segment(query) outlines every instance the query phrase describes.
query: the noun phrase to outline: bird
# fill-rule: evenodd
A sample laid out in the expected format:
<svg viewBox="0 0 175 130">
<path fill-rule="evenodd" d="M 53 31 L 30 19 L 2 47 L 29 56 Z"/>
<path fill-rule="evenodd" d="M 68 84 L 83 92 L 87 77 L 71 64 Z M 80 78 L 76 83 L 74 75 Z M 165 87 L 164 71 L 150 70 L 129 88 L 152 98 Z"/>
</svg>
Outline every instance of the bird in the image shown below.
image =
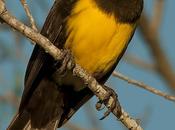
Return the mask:
<svg viewBox="0 0 175 130">
<path fill-rule="evenodd" d="M 104 85 L 107 80 L 119 62 L 127 48 L 133 36 L 143 9 L 143 0 L 55 0 L 53 5 L 49 12 L 42 29 L 40 33 L 47 38 L 57 47 L 62 50 L 69 50 L 66 54 L 71 54 L 76 64 L 78 64 L 96 79 L 100 84 Z M 63 65 L 61 61 L 55 61 L 43 48 L 36 44 L 28 64 L 25 77 L 24 89 L 18 112 L 9 125 L 8 130 L 26 130 L 30 129 L 35 130 L 54 130 L 59 128 L 69 120 L 80 107 L 84 104 L 95 94 L 83 83 L 81 79 L 73 75 L 71 75 L 69 71 L 64 74 L 60 74 L 59 66 Z"/>
</svg>

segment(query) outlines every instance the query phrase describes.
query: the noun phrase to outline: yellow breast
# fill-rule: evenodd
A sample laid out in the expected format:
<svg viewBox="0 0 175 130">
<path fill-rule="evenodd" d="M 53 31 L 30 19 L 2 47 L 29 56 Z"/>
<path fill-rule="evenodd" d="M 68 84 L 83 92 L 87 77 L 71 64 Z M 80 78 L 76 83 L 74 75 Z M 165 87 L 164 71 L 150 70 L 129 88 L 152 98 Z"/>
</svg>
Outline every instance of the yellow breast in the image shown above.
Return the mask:
<svg viewBox="0 0 175 130">
<path fill-rule="evenodd" d="M 104 12 L 100 10 L 94 2 L 93 0 L 79 0 L 76 4 L 74 9 L 73 10 L 71 15 L 68 19 L 67 24 L 67 31 L 68 37 L 66 42 L 65 47 L 71 50 L 74 56 L 76 63 L 80 64 L 80 65 L 90 73 L 96 73 L 101 72 L 106 73 L 112 66 L 116 61 L 116 60 L 123 50 L 131 37 L 135 29 L 135 24 L 129 24 L 119 23 L 117 19 L 112 15 L 105 14 Z"/>
</svg>

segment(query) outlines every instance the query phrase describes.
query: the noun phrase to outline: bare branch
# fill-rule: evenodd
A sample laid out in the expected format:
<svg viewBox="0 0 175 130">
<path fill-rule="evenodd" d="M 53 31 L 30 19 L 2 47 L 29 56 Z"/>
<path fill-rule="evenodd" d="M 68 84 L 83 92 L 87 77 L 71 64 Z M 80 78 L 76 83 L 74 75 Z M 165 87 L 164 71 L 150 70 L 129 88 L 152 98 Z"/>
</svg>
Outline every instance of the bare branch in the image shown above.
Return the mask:
<svg viewBox="0 0 175 130">
<path fill-rule="evenodd" d="M 24 25 L 24 24 L 19 21 L 14 18 L 16 17 L 11 16 L 8 11 L 4 8 L 5 9 L 0 12 L 0 17 L 9 25 L 13 28 L 15 29 L 33 41 L 37 42 L 39 45 L 49 52 L 49 54 L 55 58 L 56 60 L 60 60 L 64 57 L 61 56 L 61 51 L 51 43 L 48 39 L 29 27 Z M 2 8 L 3 4 L 1 4 L 2 0 L 0 0 L 0 8 Z"/>
<path fill-rule="evenodd" d="M 170 100 L 171 101 L 175 102 L 175 96 L 172 96 L 160 91 L 161 90 L 158 90 L 141 82 L 137 81 L 125 76 L 122 74 L 118 72 L 114 71 L 113 74 L 113 76 L 128 82 L 129 83 L 135 85 L 137 87 L 139 87 L 148 91 L 152 93 L 160 96 L 165 98 L 166 99 Z"/>
<path fill-rule="evenodd" d="M 37 29 L 35 21 L 32 15 L 28 6 L 26 2 L 26 0 L 20 0 L 21 3 L 24 8 L 25 11 L 27 16 L 28 17 L 30 21 L 31 27 L 33 30 L 38 31 L 38 29 Z"/>
<path fill-rule="evenodd" d="M 33 41 L 34 41 L 39 45 L 45 49 L 46 51 L 47 52 L 57 60 L 59 60 L 63 58 L 61 51 L 56 47 L 45 37 L 38 33 L 32 29 L 26 26 L 22 23 L 9 14 L 9 12 L 5 9 L 5 5 L 3 1 L 1 0 L 0 1 L 0 18 L 1 18 L 9 25 L 13 28 L 20 32 L 27 37 Z M 108 92 L 97 82 L 95 78 L 94 78 L 90 75 L 86 73 L 86 71 L 82 69 L 79 65 L 76 64 L 75 68 L 73 70 L 73 74 L 74 74 L 82 79 L 94 93 L 98 98 L 103 100 L 108 94 Z M 113 111 L 113 113 L 128 129 L 137 130 L 142 130 L 141 126 L 133 119 L 130 117 L 129 117 L 127 113 L 122 110 L 122 112 L 120 116 L 119 111 L 116 107 Z M 105 105 L 109 108 L 112 103 L 114 100 L 111 96 L 109 100 Z"/>
</svg>

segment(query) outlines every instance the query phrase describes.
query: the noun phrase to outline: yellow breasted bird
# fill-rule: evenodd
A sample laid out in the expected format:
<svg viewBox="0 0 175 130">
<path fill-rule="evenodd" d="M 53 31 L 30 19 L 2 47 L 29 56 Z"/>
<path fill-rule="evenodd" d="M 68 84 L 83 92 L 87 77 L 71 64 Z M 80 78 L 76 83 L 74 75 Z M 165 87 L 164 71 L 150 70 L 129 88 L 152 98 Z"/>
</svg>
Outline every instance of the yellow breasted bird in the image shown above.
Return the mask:
<svg viewBox="0 0 175 130">
<path fill-rule="evenodd" d="M 69 49 L 72 54 L 73 54 L 75 62 L 82 66 L 85 70 L 97 79 L 99 83 L 104 84 L 118 63 L 125 51 L 135 31 L 137 23 L 142 11 L 143 5 L 143 0 L 55 0 L 54 4 L 49 13 L 40 34 L 45 36 L 56 46 L 61 49 Z M 93 93 L 83 84 L 81 80 L 76 77 L 70 75 L 64 76 L 57 76 L 57 69 L 54 59 L 40 47 L 37 44 L 34 49 L 27 68 L 25 79 L 25 86 L 21 102 L 18 113 L 12 121 L 8 129 L 11 130 L 20 130 L 32 128 L 35 129 L 52 130 L 62 126 L 85 102 L 93 96 Z"/>
</svg>

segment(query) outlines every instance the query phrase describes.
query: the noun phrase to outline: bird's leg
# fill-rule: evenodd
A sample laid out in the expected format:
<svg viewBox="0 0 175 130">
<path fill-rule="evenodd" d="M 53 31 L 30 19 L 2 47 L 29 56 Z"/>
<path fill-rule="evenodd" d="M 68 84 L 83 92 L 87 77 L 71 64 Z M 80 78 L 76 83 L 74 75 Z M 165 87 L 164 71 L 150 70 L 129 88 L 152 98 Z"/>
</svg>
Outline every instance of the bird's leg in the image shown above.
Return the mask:
<svg viewBox="0 0 175 130">
<path fill-rule="evenodd" d="M 63 58 L 62 59 L 64 60 L 56 62 L 54 66 L 56 66 L 56 69 L 58 66 L 57 73 L 57 74 L 62 75 L 64 76 L 68 70 L 72 70 L 74 68 L 75 64 L 75 63 L 72 53 L 71 55 L 71 51 L 67 49 L 63 49 L 65 50 L 62 50 L 62 56 Z"/>
<path fill-rule="evenodd" d="M 111 105 L 109 106 L 107 111 L 105 112 L 103 117 L 99 119 L 102 120 L 107 117 L 110 113 L 111 112 L 116 108 L 117 108 L 119 116 L 121 115 L 121 108 L 120 104 L 118 100 L 118 96 L 115 92 L 114 90 L 107 86 L 103 85 L 103 87 L 106 91 L 107 90 L 108 93 L 107 94 L 103 100 L 99 100 L 96 104 L 96 108 L 97 110 L 101 110 L 104 108 L 101 108 L 103 103 L 106 104 L 107 104 L 110 98 L 110 96 L 112 96 L 114 100 L 113 101 Z"/>
</svg>

